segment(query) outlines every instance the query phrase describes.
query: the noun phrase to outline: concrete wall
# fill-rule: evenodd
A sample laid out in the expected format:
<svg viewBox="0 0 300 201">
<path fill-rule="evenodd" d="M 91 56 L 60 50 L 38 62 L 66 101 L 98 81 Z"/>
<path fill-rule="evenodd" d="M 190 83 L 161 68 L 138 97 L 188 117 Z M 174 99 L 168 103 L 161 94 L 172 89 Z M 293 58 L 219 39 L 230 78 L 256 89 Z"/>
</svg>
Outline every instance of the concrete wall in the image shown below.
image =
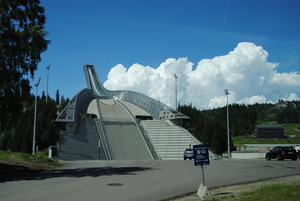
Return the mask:
<svg viewBox="0 0 300 201">
<path fill-rule="evenodd" d="M 235 151 L 231 153 L 232 155 L 231 159 L 250 159 L 265 158 L 265 154 L 268 152 L 257 152 L 241 151 Z"/>
</svg>

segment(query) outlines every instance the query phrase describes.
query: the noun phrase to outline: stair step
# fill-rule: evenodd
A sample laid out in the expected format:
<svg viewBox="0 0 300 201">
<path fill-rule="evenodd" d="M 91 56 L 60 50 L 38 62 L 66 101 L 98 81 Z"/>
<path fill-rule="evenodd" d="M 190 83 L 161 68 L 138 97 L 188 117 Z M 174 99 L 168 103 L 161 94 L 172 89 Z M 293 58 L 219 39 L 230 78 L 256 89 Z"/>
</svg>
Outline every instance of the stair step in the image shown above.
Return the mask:
<svg viewBox="0 0 300 201">
<path fill-rule="evenodd" d="M 200 144 L 200 142 L 196 140 L 193 136 L 184 129 L 180 127 L 173 125 L 167 124 L 166 122 L 159 120 L 146 120 L 141 122 L 143 126 L 147 132 L 160 155 L 163 160 L 183 160 L 183 153 L 185 149 L 189 147 L 191 142 L 191 145 L 196 144 Z"/>
</svg>

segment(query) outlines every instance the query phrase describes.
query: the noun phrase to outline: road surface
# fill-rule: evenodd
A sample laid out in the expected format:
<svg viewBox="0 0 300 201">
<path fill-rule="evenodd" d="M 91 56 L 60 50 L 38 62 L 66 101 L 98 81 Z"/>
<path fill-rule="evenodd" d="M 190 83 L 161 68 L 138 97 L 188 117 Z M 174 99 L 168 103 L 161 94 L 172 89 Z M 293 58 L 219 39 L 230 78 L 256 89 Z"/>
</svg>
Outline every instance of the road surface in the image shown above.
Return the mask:
<svg viewBox="0 0 300 201">
<path fill-rule="evenodd" d="M 45 201 L 62 200 L 66 201 L 83 200 L 100 200 L 107 201 L 114 200 L 123 201 L 159 200 L 174 197 L 179 195 L 198 191 L 199 184 L 203 182 L 201 167 L 195 166 L 193 160 L 168 161 L 158 160 L 143 160 L 139 161 L 71 161 L 65 166 L 56 170 L 0 182 L 0 201 L 13 200 L 38 200 Z M 295 161 L 287 160 L 281 161 L 257 159 L 245 160 L 224 159 L 210 161 L 210 165 L 203 166 L 206 187 L 211 188 L 240 183 L 286 176 L 300 174 L 300 161 Z"/>
</svg>

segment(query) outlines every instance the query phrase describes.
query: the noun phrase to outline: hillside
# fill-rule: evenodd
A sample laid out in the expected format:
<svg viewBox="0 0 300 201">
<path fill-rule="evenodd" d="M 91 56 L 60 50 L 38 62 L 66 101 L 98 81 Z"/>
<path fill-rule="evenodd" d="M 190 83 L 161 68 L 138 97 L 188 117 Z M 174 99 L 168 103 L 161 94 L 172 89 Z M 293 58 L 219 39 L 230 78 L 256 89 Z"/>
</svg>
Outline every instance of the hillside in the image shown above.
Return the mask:
<svg viewBox="0 0 300 201">
<path fill-rule="evenodd" d="M 0 181 L 21 176 L 27 175 L 38 172 L 52 170 L 60 167 L 64 165 L 54 161 L 43 156 L 33 156 L 28 154 L 18 153 L 13 153 L 7 152 L 0 150 Z"/>
</svg>

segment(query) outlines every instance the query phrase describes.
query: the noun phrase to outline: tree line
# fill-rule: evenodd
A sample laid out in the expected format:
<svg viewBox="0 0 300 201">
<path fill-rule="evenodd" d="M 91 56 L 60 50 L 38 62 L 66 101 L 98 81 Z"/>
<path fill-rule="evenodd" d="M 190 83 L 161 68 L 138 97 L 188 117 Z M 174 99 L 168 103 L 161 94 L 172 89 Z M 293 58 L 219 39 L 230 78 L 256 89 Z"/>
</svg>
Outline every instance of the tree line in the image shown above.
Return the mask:
<svg viewBox="0 0 300 201">
<path fill-rule="evenodd" d="M 0 17 L 0 104 L 0 149 L 13 151 L 30 152 L 32 144 L 33 120 L 35 97 L 30 92 L 31 88 L 29 78 L 33 79 L 39 63 L 41 60 L 41 54 L 46 51 L 51 41 L 46 39 L 49 33 L 45 28 L 46 19 L 45 10 L 40 4 L 40 0 L 0 0 L 0 7 L 1 12 Z M 297 107 L 276 108 L 271 104 L 240 105 L 236 104 L 229 105 L 230 123 L 230 130 L 231 136 L 239 136 L 253 133 L 257 121 L 276 121 L 280 123 L 299 123 L 299 102 L 294 102 Z M 192 119 L 188 125 L 188 130 L 201 141 L 208 144 L 212 147 L 214 152 L 219 154 L 225 151 L 227 146 L 226 131 L 227 127 L 226 120 L 226 108 L 219 108 L 201 111 L 190 105 L 179 105 L 178 110 Z M 55 123 L 57 112 L 64 107 L 68 100 L 60 99 L 58 91 L 55 100 L 50 98 L 46 102 L 46 97 L 44 93 L 41 97 L 37 97 L 38 101 L 37 110 L 36 142 L 40 150 L 57 143 L 58 138 L 59 128 Z"/>
<path fill-rule="evenodd" d="M 262 104 L 247 105 L 241 104 L 231 104 L 228 106 L 229 114 L 229 119 L 230 137 L 246 136 L 254 135 L 255 126 L 263 122 L 273 122 L 290 124 L 288 123 L 300 123 L 300 101 L 293 101 L 294 104 L 289 104 L 285 107 L 276 108 L 273 104 L 268 103 Z M 203 143 L 208 144 L 214 153 L 219 154 L 226 152 L 227 148 L 227 108 L 225 107 L 206 110 L 199 110 L 190 104 L 190 105 L 178 105 L 178 111 L 190 117 L 190 121 L 187 125 L 187 130 Z M 233 143 L 231 137 L 230 140 L 230 147 L 233 148 Z M 281 99 L 280 102 L 284 102 Z"/>
<path fill-rule="evenodd" d="M 253 135 L 255 126 L 261 122 L 272 121 L 282 123 L 300 123 L 300 101 L 293 101 L 294 106 L 288 105 L 287 107 L 277 108 L 272 104 L 268 103 L 264 104 L 245 105 L 243 104 L 231 104 L 228 106 L 229 112 L 229 118 L 230 136 L 233 137 Z M 178 111 L 190 117 L 190 121 L 186 125 L 187 130 L 203 143 L 208 144 L 214 153 L 221 154 L 227 151 L 227 112 L 226 107 L 204 110 L 200 110 L 191 105 L 178 105 Z M 23 100 L 21 109 L 16 113 L 11 113 L 6 116 L 5 124 L 0 135 L 0 149 L 18 152 L 31 153 L 32 147 L 34 116 L 35 96 L 33 94 L 28 98 Z M 56 145 L 58 141 L 60 129 L 59 124 L 55 123 L 55 119 L 68 103 L 70 100 L 59 95 L 59 91 L 57 90 L 55 100 L 50 97 L 47 100 L 44 92 L 37 99 L 36 143 L 38 150 L 45 149 L 52 145 Z M 231 147 L 233 147 L 233 143 L 230 137 L 231 143 Z"/>
<path fill-rule="evenodd" d="M 44 27 L 46 21 L 45 10 L 40 4 L 40 0 L 0 0 L 0 7 L 0 58 L 0 124 L 5 126 L 7 117 L 9 115 L 18 113 L 23 108 L 22 104 L 23 100 L 29 97 L 31 88 L 29 79 L 34 78 L 34 74 L 38 67 L 38 64 L 41 60 L 41 54 L 48 49 L 47 48 L 50 41 L 45 39 L 48 34 Z"/>
<path fill-rule="evenodd" d="M 0 135 L 0 149 L 4 150 L 8 150 L 18 152 L 31 153 L 33 141 L 34 115 L 35 101 L 35 97 L 36 96 L 32 95 L 22 102 L 23 108 L 16 113 L 11 113 L 6 116 L 6 120 L 4 125 L 2 128 L 2 132 Z M 39 95 L 37 98 L 36 128 L 36 142 L 37 150 L 42 150 L 47 148 L 52 145 L 56 145 L 58 141 L 59 133 L 60 129 L 58 124 L 54 122 L 57 116 L 67 104 L 69 102 L 69 98 L 65 99 L 64 96 L 59 97 L 59 92 L 57 89 L 56 96 L 56 100 L 48 97 L 47 101 L 45 95 L 43 91 L 41 98 Z"/>
</svg>

